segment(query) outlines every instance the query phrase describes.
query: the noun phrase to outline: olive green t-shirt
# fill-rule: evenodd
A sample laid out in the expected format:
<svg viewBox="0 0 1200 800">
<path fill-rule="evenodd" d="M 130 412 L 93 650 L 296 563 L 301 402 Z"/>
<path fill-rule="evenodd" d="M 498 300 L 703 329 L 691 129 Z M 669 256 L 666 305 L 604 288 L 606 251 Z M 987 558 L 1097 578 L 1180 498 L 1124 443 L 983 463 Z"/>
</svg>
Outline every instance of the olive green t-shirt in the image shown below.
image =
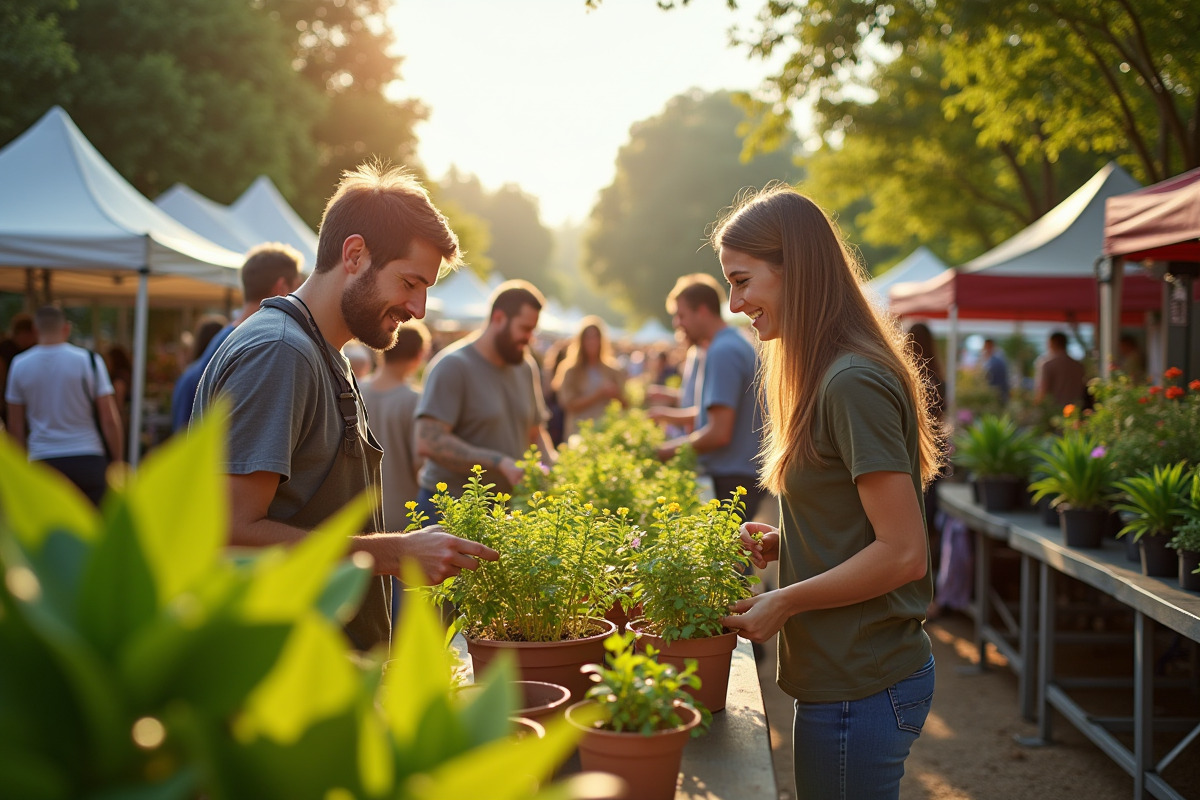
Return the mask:
<svg viewBox="0 0 1200 800">
<path fill-rule="evenodd" d="M 820 384 L 814 440 L 823 465 L 802 465 L 787 474 L 781 504 L 780 584 L 784 587 L 824 572 L 846 561 L 875 540 L 874 530 L 861 504 L 855 482 L 860 475 L 886 470 L 911 474 L 915 496 L 924 511 L 920 477 L 918 419 L 899 379 L 889 370 L 862 356 L 844 354 L 833 363 Z M 802 612 L 789 618 L 780 634 L 778 685 L 801 702 L 831 702 L 861 699 L 883 690 L 921 668 L 931 656 L 931 646 L 922 624 L 932 593 L 932 577 L 928 569 L 925 577 L 865 602 L 845 607 Z"/>
</svg>

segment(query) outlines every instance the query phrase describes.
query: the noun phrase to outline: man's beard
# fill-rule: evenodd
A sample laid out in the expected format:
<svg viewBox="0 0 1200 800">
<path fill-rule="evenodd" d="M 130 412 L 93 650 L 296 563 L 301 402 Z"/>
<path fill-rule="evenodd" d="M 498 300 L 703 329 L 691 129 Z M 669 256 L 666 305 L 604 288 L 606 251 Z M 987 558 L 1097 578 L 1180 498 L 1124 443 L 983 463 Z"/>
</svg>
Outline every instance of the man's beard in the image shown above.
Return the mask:
<svg viewBox="0 0 1200 800">
<path fill-rule="evenodd" d="M 341 301 L 341 310 L 345 323 L 352 336 L 367 346 L 376 350 L 388 350 L 395 344 L 399 328 L 390 332 L 384 326 L 384 320 L 393 315 L 403 323 L 411 319 L 411 315 L 401 307 L 390 307 L 377 291 L 374 270 L 367 274 L 344 290 Z"/>
<path fill-rule="evenodd" d="M 524 346 L 517 344 L 512 336 L 510 327 L 507 324 L 504 329 L 497 335 L 495 343 L 496 349 L 501 358 L 507 363 L 511 365 L 521 364 L 524 360 Z"/>
</svg>

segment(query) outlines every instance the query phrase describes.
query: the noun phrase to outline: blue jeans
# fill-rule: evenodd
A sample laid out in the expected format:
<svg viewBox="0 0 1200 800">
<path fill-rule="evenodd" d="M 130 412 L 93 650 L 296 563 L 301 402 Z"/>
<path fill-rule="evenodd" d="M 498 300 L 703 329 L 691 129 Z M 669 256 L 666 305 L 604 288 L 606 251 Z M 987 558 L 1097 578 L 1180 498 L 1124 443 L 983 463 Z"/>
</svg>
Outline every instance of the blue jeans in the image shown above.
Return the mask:
<svg viewBox="0 0 1200 800">
<path fill-rule="evenodd" d="M 926 665 L 891 687 L 861 700 L 826 703 L 795 703 L 796 710 L 793 733 L 793 756 L 798 800 L 897 800 L 905 760 L 919 735 L 930 710 L 935 682 L 934 662 L 932 656 Z"/>
</svg>

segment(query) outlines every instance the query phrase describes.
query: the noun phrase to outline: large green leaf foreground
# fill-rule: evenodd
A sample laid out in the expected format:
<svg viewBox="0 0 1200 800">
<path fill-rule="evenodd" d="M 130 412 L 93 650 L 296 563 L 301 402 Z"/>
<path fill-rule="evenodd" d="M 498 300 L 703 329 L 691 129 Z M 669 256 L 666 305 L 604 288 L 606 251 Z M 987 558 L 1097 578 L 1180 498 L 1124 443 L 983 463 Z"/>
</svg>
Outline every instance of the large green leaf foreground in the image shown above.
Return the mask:
<svg viewBox="0 0 1200 800">
<path fill-rule="evenodd" d="M 406 798 L 430 800 L 587 797 L 606 790 L 587 777 L 539 790 L 538 785 L 571 751 L 577 735 L 564 725 L 550 727 L 545 738 L 513 739 L 508 718 L 516 704 L 509 681 L 511 669 L 468 700 L 453 693 L 453 661 L 432 611 L 416 596 L 408 597 L 387 670 L 382 652 L 354 658 L 339 628 L 354 610 L 371 572 L 369 563 L 345 559 L 348 537 L 359 528 L 373 501 L 361 496 L 298 545 L 234 559 L 226 554 L 227 501 L 221 468 L 226 432 L 221 414 L 203 425 L 157 451 L 135 476 L 114 486 L 98 514 L 62 476 L 36 464 L 0 435 L 0 797 L 165 800 L 189 798 Z"/>
</svg>

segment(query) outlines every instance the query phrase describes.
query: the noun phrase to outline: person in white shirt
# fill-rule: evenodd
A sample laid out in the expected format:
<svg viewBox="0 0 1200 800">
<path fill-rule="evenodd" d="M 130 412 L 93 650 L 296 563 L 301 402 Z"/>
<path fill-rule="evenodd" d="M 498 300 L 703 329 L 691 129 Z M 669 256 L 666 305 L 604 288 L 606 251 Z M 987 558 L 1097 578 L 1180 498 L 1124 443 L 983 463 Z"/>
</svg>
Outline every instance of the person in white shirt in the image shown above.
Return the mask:
<svg viewBox="0 0 1200 800">
<path fill-rule="evenodd" d="M 70 325 L 60 307 L 46 306 L 36 312 L 34 321 L 39 343 L 13 359 L 6 390 L 9 419 L 9 433 L 28 453 L 29 460 L 43 462 L 64 474 L 97 506 L 106 489 L 105 472 L 110 461 L 123 461 L 122 427 L 111 381 L 103 359 L 87 350 L 68 343 Z"/>
</svg>

